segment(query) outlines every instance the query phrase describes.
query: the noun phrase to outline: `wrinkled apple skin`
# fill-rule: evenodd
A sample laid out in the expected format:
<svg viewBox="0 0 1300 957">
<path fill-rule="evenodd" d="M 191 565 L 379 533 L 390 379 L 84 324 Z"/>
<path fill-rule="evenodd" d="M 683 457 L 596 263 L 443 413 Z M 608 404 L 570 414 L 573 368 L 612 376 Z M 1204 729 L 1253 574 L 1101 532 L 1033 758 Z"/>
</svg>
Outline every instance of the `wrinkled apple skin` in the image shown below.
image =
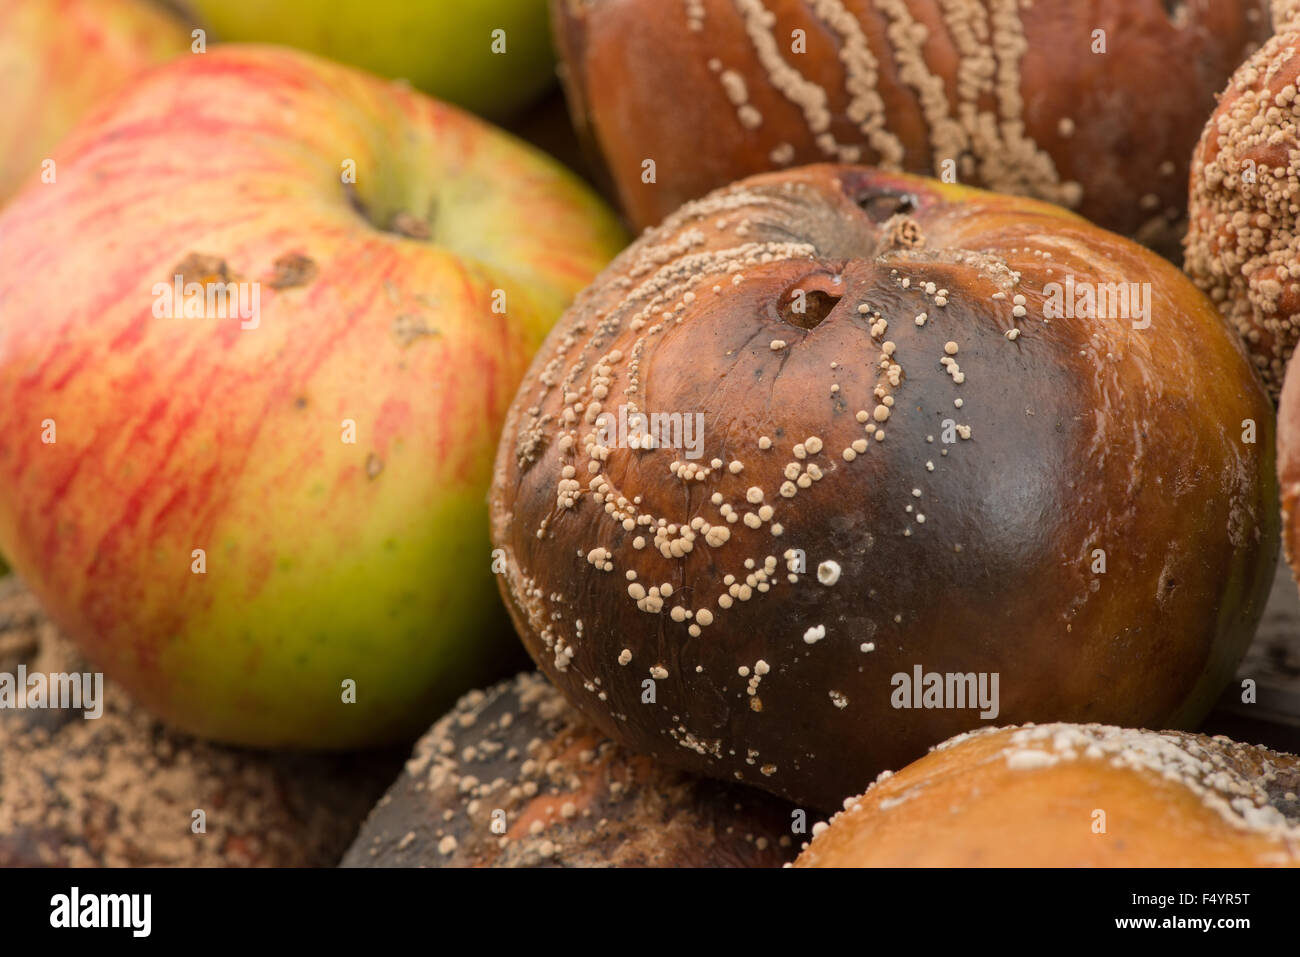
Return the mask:
<svg viewBox="0 0 1300 957">
<path fill-rule="evenodd" d="M 7 200 L 48 157 L 57 160 L 54 147 L 85 113 L 108 97 L 139 72 L 190 49 L 189 31 L 175 18 L 147 0 L 0 0 L 0 90 L 4 90 L 4 109 L 0 110 L 0 204 Z"/>
<path fill-rule="evenodd" d="M 418 730 L 514 646 L 494 595 L 485 500 L 500 424 L 531 355 L 563 308 L 625 240 L 605 207 L 559 165 L 480 121 L 392 83 L 291 50 L 227 45 L 159 69 L 68 138 L 56 184 L 31 183 L 0 216 L 0 550 L 90 659 L 173 725 L 208 738 L 252 746 L 346 747 L 374 743 Z M 231 279 L 260 282 L 260 323 L 242 330 L 239 318 L 157 318 L 153 286 L 194 265 L 195 255 L 225 264 Z M 426 223 L 427 240 L 380 229 L 402 216 Z M 495 288 L 506 293 L 507 314 L 491 311 Z M 355 161 L 356 186 L 341 183 L 341 168 Z M 346 680 L 356 681 L 356 704 L 342 703 Z M 356 444 L 343 442 L 345 419 L 356 422 Z M 195 549 L 205 550 L 206 573 L 193 572 Z M 51 419 L 56 442 L 41 441 Z"/>
<path fill-rule="evenodd" d="M 387 77 L 407 80 L 418 89 L 486 116 L 501 119 L 534 99 L 555 81 L 555 65 L 546 0 L 328 0 L 190 0 L 190 5 L 219 40 L 286 44 L 363 68 Z M 505 53 L 492 52 L 493 30 L 505 30 Z"/>
</svg>

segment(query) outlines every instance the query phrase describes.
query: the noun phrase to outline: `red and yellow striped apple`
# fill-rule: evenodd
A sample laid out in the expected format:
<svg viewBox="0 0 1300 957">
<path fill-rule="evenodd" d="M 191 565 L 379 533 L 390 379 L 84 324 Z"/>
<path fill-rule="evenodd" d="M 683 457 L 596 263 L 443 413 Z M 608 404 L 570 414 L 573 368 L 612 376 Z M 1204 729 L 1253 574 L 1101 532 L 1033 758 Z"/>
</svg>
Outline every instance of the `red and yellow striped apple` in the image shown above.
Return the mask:
<svg viewBox="0 0 1300 957">
<path fill-rule="evenodd" d="M 191 37 L 180 21 L 151 0 L 0 0 L 0 90 L 4 90 L 5 108 L 0 111 L 0 203 L 9 197 L 47 159 L 55 159 L 52 149 L 92 107 L 105 100 L 139 72 L 190 49 Z"/>
<path fill-rule="evenodd" d="M 418 729 L 456 694 L 482 681 L 506 646 L 491 571 L 485 497 L 501 421 L 533 352 L 564 307 L 618 249 L 625 238 L 607 208 L 558 164 L 473 117 L 371 75 L 289 50 L 231 45 L 177 61 L 146 76 L 67 139 L 56 184 L 31 183 L 0 215 L 0 546 L 58 623 L 100 667 L 173 725 L 206 737 L 253 746 L 345 747 L 381 741 Z"/>
</svg>

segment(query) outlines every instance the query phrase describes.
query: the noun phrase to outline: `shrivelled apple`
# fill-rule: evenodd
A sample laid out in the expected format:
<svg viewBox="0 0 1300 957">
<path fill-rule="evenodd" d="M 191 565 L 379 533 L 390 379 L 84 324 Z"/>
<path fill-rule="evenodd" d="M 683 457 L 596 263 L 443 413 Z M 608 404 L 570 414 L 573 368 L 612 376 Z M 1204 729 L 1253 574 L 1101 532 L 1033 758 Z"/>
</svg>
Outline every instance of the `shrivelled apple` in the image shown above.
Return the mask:
<svg viewBox="0 0 1300 957">
<path fill-rule="evenodd" d="M 488 116 L 500 118 L 531 100 L 554 82 L 554 61 L 546 0 L 474 0 L 466 3 L 420 2 L 413 0 L 277 0 L 191 0 L 191 5 L 221 40 L 272 42 L 294 46 L 391 77 L 409 80 L 416 88 Z"/>
<path fill-rule="evenodd" d="M 0 0 L 0 90 L 4 90 L 5 108 L 0 111 L 0 203 L 7 199 L 44 160 L 53 158 L 52 148 L 90 108 L 108 97 L 138 72 L 189 49 L 191 38 L 181 22 L 160 7 L 145 0 Z"/>
<path fill-rule="evenodd" d="M 622 243 L 621 231 L 601 202 L 551 160 L 480 121 L 400 86 L 290 50 L 232 45 L 180 60 L 149 75 L 66 140 L 57 184 L 31 183 L 0 216 L 0 547 L 62 627 L 97 664 L 174 725 L 215 739 L 260 746 L 352 746 L 420 729 L 456 695 L 484 678 L 503 649 L 490 567 L 485 498 L 499 428 L 517 382 L 554 319 Z"/>
</svg>

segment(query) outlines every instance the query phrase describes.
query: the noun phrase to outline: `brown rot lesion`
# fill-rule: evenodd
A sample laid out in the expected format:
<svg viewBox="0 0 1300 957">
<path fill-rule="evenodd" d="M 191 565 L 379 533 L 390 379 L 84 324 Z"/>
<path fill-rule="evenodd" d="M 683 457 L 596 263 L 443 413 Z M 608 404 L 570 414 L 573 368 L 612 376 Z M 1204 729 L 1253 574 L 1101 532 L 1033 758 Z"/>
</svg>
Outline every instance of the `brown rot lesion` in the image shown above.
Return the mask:
<svg viewBox="0 0 1300 957">
<path fill-rule="evenodd" d="M 308 256 L 300 252 L 292 251 L 279 256 L 273 263 L 273 270 L 269 285 L 278 290 L 308 285 L 317 278 L 319 271 L 317 264 Z"/>
</svg>

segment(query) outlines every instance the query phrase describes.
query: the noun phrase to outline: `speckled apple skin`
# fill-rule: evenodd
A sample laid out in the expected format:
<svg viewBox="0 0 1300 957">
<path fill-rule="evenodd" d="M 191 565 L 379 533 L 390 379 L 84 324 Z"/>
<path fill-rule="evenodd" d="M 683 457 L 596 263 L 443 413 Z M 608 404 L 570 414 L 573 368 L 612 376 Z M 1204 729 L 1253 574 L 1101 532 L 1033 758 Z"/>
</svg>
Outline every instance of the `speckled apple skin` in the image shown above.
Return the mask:
<svg viewBox="0 0 1300 957">
<path fill-rule="evenodd" d="M 818 162 L 862 163 L 1060 203 L 1103 226 L 1176 256 L 1186 222 L 1188 169 L 1197 136 L 1233 70 L 1270 34 L 1266 0 L 1184 3 L 1161 0 L 927 0 L 550 0 L 564 84 L 576 124 L 603 163 L 619 201 L 636 227 L 656 225 L 681 204 L 749 175 Z M 646 160 L 654 161 L 654 177 L 646 176 Z"/>
<path fill-rule="evenodd" d="M 612 738 L 691 770 L 752 783 L 813 807 L 834 808 L 884 769 L 899 768 L 938 741 L 981 724 L 1063 720 L 1155 727 L 1192 727 L 1232 675 L 1260 617 L 1275 563 L 1279 529 L 1271 405 L 1239 342 L 1209 301 L 1179 272 L 1151 252 L 1050 205 L 854 167 L 816 166 L 751 178 L 687 206 L 625 251 L 577 301 L 546 341 L 517 395 L 499 450 L 491 500 L 494 543 L 506 553 L 502 591 L 531 654 L 585 715 Z M 607 442 L 595 431 L 601 414 L 632 401 L 648 411 L 703 415 L 703 456 L 691 463 L 678 448 L 636 449 Z M 923 672 L 998 674 L 1000 710 L 985 720 L 972 708 L 895 708 L 895 675 Z M 1047 283 L 1151 283 L 1150 326 L 1127 319 L 1047 318 Z M 830 308 L 817 324 L 787 322 L 798 289 Z"/>
<path fill-rule="evenodd" d="M 399 778 L 377 804 L 342 860 L 342 866 L 415 867 L 775 867 L 792 860 L 797 850 L 795 826 L 806 819 L 783 802 L 753 789 L 695 776 L 620 747 L 590 726 L 543 675 L 533 672 L 466 695 L 420 739 Z"/>
<path fill-rule="evenodd" d="M 1300 784 L 1300 758 L 1223 737 L 1123 729 L 1111 726 L 1051 724 L 1025 728 L 993 729 L 947 741 L 900 772 L 877 781 L 861 797 L 853 798 L 813 839 L 796 861 L 795 867 L 1300 867 L 1300 818 L 1294 793 Z"/>
</svg>

